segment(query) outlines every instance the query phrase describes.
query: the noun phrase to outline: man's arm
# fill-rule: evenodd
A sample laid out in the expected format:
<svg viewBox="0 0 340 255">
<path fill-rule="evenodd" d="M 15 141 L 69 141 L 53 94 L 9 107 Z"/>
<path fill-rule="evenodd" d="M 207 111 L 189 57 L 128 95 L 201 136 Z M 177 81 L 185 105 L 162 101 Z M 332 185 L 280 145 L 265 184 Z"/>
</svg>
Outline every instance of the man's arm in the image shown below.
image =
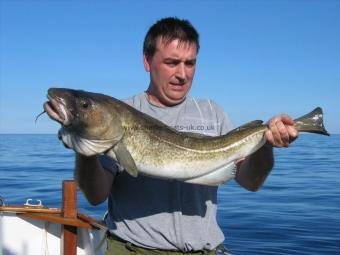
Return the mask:
<svg viewBox="0 0 340 255">
<path fill-rule="evenodd" d="M 237 170 L 236 174 L 235 179 L 241 186 L 251 191 L 257 191 L 262 185 L 266 179 L 273 167 L 274 163 L 273 147 L 288 147 L 290 143 L 296 139 L 298 135 L 298 132 L 295 128 L 293 119 L 286 115 L 279 115 L 269 120 L 268 125 L 268 129 L 265 134 L 267 142 L 264 146 L 257 151 L 251 155 L 242 160 L 237 163 Z"/>
<path fill-rule="evenodd" d="M 96 156 L 88 157 L 76 153 L 75 179 L 77 181 L 78 185 L 83 192 L 88 201 L 93 205 L 97 205 L 105 201 L 108 196 L 109 195 L 114 178 L 114 176 L 111 172 L 104 169 Z"/>
</svg>

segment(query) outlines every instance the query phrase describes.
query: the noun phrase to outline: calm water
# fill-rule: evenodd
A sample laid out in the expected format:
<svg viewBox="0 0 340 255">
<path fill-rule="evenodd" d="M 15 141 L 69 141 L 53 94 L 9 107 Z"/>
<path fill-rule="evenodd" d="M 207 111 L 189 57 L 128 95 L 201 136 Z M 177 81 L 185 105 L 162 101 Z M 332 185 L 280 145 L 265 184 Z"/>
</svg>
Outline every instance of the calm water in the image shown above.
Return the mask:
<svg viewBox="0 0 340 255">
<path fill-rule="evenodd" d="M 233 182 L 221 186 L 219 193 L 219 207 L 218 220 L 226 236 L 226 246 L 237 255 L 258 254 L 340 254 L 340 135 L 334 135 L 330 137 L 315 135 L 303 135 L 288 149 L 276 150 L 276 167 L 261 190 L 254 193 L 246 191 Z M 0 196 L 5 197 L 7 204 L 23 204 L 27 198 L 41 199 L 44 205 L 51 207 L 61 207 L 61 180 L 72 178 L 74 161 L 73 153 L 63 147 L 54 135 L 0 135 Z M 100 219 L 105 209 L 105 204 L 96 207 L 90 206 L 79 191 L 78 204 L 81 212 Z"/>
</svg>

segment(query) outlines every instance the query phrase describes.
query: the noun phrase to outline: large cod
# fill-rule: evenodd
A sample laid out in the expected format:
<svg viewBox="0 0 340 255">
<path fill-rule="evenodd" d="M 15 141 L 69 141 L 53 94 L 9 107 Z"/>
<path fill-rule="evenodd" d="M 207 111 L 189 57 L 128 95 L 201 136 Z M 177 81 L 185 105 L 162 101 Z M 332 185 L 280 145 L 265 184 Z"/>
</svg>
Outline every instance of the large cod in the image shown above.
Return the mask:
<svg viewBox="0 0 340 255">
<path fill-rule="evenodd" d="M 141 174 L 158 178 L 174 179 L 186 182 L 207 185 L 220 185 L 233 176 L 232 170 L 236 161 L 253 153 L 263 146 L 266 142 L 265 133 L 267 126 L 261 121 L 253 121 L 237 128 L 224 135 L 216 137 L 206 136 L 192 133 L 180 132 L 141 112 L 121 101 L 106 95 L 78 90 L 59 88 L 50 88 L 47 96 L 49 100 L 43 107 L 50 117 L 62 125 L 59 131 L 59 138 L 63 141 L 64 145 L 83 155 L 89 156 L 101 154 L 105 154 L 117 161 L 123 169 L 133 176 Z M 329 135 L 324 127 L 322 109 L 318 107 L 311 112 L 295 120 L 295 126 L 299 132 L 308 132 Z"/>
</svg>

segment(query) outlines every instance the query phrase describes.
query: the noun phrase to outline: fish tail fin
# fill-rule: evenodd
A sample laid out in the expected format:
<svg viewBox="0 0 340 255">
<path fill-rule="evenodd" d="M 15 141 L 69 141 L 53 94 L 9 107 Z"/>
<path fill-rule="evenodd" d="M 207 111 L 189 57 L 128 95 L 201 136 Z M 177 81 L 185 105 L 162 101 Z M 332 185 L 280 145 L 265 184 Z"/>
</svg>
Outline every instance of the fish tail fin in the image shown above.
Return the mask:
<svg viewBox="0 0 340 255">
<path fill-rule="evenodd" d="M 327 131 L 324 126 L 323 119 L 323 113 L 322 108 L 318 107 L 313 110 L 313 111 L 294 120 L 296 129 L 301 132 L 307 132 L 320 134 L 329 136 L 330 135 Z"/>
</svg>

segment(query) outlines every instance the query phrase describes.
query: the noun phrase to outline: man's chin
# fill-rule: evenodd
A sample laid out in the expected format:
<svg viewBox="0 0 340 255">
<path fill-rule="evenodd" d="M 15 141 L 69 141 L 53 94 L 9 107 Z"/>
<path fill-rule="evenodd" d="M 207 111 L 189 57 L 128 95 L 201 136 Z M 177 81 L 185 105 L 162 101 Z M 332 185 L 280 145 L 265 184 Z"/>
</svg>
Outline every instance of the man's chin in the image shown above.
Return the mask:
<svg viewBox="0 0 340 255">
<path fill-rule="evenodd" d="M 168 100 L 167 100 L 169 104 L 174 105 L 176 105 L 181 103 L 185 100 L 186 96 L 187 95 L 182 93 L 179 95 L 173 95 L 172 97 L 168 97 Z"/>
<path fill-rule="evenodd" d="M 170 92 L 169 95 L 171 97 L 174 99 L 180 100 L 181 98 L 185 98 L 185 97 L 188 93 L 190 89 L 191 88 L 187 88 L 189 87 L 184 85 L 182 86 L 171 86 L 171 90 L 168 92 Z"/>
</svg>

